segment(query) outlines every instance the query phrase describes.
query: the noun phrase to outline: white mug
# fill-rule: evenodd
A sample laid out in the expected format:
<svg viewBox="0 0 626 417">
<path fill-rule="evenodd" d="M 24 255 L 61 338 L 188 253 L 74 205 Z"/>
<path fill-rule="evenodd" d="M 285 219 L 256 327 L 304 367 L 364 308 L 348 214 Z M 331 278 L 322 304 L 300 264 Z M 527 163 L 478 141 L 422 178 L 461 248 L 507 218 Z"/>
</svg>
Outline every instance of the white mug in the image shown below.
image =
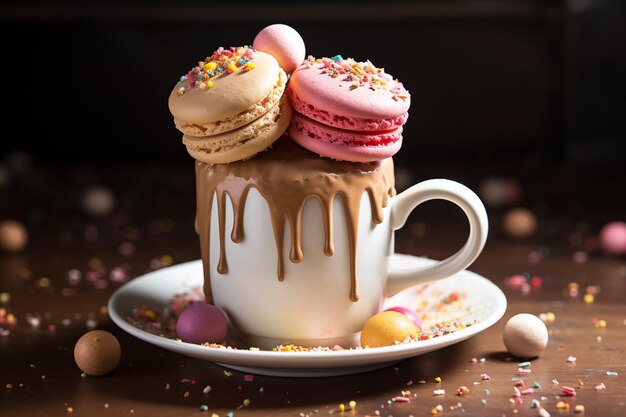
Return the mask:
<svg viewBox="0 0 626 417">
<path fill-rule="evenodd" d="M 414 285 L 450 276 L 470 265 L 483 249 L 487 237 L 488 223 L 486 211 L 478 196 L 464 185 L 444 179 L 434 179 L 421 182 L 390 199 L 383 211 L 383 222 L 373 226 L 370 201 L 366 192 L 362 195 L 358 229 L 356 272 L 359 298 L 357 302 L 350 299 L 348 240 L 344 215 L 333 215 L 335 255 L 329 257 L 323 252 L 324 238 L 322 211 L 316 199 L 308 199 L 302 213 L 302 249 L 305 255 L 300 263 L 290 262 L 288 256 L 291 240 L 288 221 L 285 225 L 284 244 L 284 281 L 278 281 L 276 274 L 276 246 L 267 202 L 256 189 L 252 188 L 246 200 L 243 221 L 247 236 L 239 244 L 225 238 L 225 249 L 229 259 L 228 273 L 220 274 L 217 269 L 220 253 L 217 203 L 212 205 L 210 247 L 211 283 L 214 303 L 225 311 L 235 328 L 247 344 L 265 349 L 288 343 L 304 346 L 358 346 L 360 330 L 366 321 L 380 310 L 385 298 Z M 390 262 L 394 249 L 394 231 L 402 227 L 410 213 L 418 205 L 434 198 L 453 202 L 463 210 L 469 221 L 469 235 L 465 244 L 458 252 L 446 259 L 426 268 L 394 270 Z M 226 208 L 226 231 L 233 228 L 233 205 L 227 197 Z M 337 197 L 333 203 L 333 213 L 343 213 L 343 200 Z"/>
</svg>

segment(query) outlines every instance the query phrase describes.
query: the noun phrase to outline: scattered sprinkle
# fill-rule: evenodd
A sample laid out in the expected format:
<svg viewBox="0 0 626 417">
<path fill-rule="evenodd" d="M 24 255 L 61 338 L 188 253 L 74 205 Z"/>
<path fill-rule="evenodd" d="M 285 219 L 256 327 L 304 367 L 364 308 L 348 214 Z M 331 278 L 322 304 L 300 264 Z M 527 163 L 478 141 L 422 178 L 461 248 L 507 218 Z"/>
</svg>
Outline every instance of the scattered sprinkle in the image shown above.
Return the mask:
<svg viewBox="0 0 626 417">
<path fill-rule="evenodd" d="M 574 411 L 575 413 L 579 414 L 584 413 L 585 409 L 584 405 L 580 404 L 579 404 L 575 406 Z"/>
<path fill-rule="evenodd" d="M 541 313 L 539 314 L 539 318 L 546 323 L 554 323 L 556 319 L 556 315 L 552 312 L 548 312 L 546 313 Z"/>
<path fill-rule="evenodd" d="M 544 408 L 540 407 L 538 410 L 538 416 L 541 417 L 550 417 L 550 413 Z"/>
<path fill-rule="evenodd" d="M 522 362 L 518 364 L 518 367 L 521 368 L 527 368 L 531 366 L 531 362 L 527 362 L 529 361 L 525 362 Z"/>
<path fill-rule="evenodd" d="M 442 382 L 442 378 L 440 377 L 435 377 L 434 381 L 437 383 L 441 383 Z"/>
<path fill-rule="evenodd" d="M 606 371 L 606 375 L 609 376 L 618 376 L 618 372 L 612 371 Z"/>
<path fill-rule="evenodd" d="M 211 391 L 212 387 L 209 385 L 208 385 L 202 390 L 203 394 L 207 394 Z"/>
<path fill-rule="evenodd" d="M 568 356 L 567 361 L 567 363 L 575 363 L 576 361 L 576 357 L 572 356 Z"/>
<path fill-rule="evenodd" d="M 397 402 L 406 403 L 410 402 L 410 398 L 403 396 L 397 396 L 392 399 L 393 402 Z M 437 395 L 436 393 L 435 395 Z"/>
<path fill-rule="evenodd" d="M 457 390 L 457 395 L 461 396 L 465 395 L 469 393 L 469 388 L 465 386 L 460 386 Z"/>
<path fill-rule="evenodd" d="M 481 380 L 490 380 L 491 378 L 488 374 L 484 373 L 483 372 L 480 376 Z"/>
<path fill-rule="evenodd" d="M 433 395 L 437 396 L 441 395 L 445 395 L 445 390 L 443 389 L 437 389 L 433 391 Z"/>
<path fill-rule="evenodd" d="M 562 394 L 566 396 L 576 396 L 576 391 L 574 388 L 565 386 L 562 389 Z"/>
<path fill-rule="evenodd" d="M 569 411 L 570 407 L 570 404 L 566 402 L 562 401 L 559 401 L 558 403 L 557 401 L 556 408 L 559 410 Z"/>
<path fill-rule="evenodd" d="M 535 409 L 540 407 L 540 403 L 537 399 L 533 399 L 531 404 L 530 408 Z"/>
<path fill-rule="evenodd" d="M 601 383 L 595 386 L 595 390 L 598 391 L 606 390 L 606 386 L 602 381 Z"/>
<path fill-rule="evenodd" d="M 200 411 L 202 411 L 203 412 L 208 411 L 208 406 L 206 405 L 201 405 L 200 407 Z"/>
</svg>

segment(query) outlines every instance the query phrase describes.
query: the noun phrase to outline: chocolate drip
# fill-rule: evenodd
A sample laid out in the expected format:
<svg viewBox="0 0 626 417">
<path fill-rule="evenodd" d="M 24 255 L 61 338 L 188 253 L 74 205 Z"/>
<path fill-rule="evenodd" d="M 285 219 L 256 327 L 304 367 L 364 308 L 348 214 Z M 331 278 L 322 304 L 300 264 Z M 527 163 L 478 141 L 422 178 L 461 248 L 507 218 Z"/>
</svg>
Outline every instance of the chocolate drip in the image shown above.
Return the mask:
<svg viewBox="0 0 626 417">
<path fill-rule="evenodd" d="M 197 221 L 197 232 L 199 232 L 205 280 L 204 287 L 207 302 L 213 302 L 210 279 L 210 239 L 211 213 L 214 197 L 217 204 L 220 252 L 217 270 L 220 274 L 228 273 L 228 262 L 225 248 L 226 230 L 226 195 L 230 198 L 233 208 L 233 227 L 230 234 L 233 242 L 240 243 L 244 238 L 243 218 L 247 196 L 251 187 L 255 188 L 268 203 L 277 251 L 277 277 L 280 282 L 284 280 L 284 261 L 283 257 L 285 224 L 289 224 L 291 239 L 289 258 L 295 264 L 303 260 L 301 219 L 304 206 L 309 198 L 317 200 L 321 207 L 325 239 L 323 251 L 328 256 L 334 256 L 333 231 L 333 200 L 338 197 L 342 199 L 349 246 L 350 284 L 350 300 L 358 301 L 356 270 L 356 260 L 360 204 L 364 191 L 369 195 L 373 225 L 382 223 L 383 208 L 387 206 L 389 197 L 395 195 L 393 171 L 393 163 L 391 158 L 379 162 L 365 163 L 341 162 L 319 157 L 305 150 L 287 139 L 280 139 L 272 149 L 262 153 L 252 159 L 224 165 L 210 165 L 196 161 Z"/>
</svg>

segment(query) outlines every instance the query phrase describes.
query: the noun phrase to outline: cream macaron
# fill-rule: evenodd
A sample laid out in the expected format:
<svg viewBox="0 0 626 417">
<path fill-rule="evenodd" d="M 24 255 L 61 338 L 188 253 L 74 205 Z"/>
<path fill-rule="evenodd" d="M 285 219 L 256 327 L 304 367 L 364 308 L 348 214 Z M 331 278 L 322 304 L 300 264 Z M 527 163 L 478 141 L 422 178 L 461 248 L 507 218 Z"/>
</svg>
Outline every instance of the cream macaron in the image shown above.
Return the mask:
<svg viewBox="0 0 626 417">
<path fill-rule="evenodd" d="M 173 89 L 169 98 L 169 108 L 174 118 L 177 129 L 183 133 L 183 142 L 187 147 L 188 152 L 197 160 L 211 164 L 231 162 L 246 159 L 267 148 L 285 132 L 291 119 L 291 106 L 283 95 L 287 81 L 287 76 L 273 56 L 249 47 L 220 48 L 185 74 Z"/>
</svg>

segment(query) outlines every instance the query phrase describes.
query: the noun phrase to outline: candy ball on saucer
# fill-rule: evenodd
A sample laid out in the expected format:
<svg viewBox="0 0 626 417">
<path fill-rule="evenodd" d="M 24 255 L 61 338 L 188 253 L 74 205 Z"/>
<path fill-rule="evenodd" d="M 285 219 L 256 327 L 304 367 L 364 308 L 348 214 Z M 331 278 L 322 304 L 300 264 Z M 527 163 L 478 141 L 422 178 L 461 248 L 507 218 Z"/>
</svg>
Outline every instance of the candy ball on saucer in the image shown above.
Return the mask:
<svg viewBox="0 0 626 417">
<path fill-rule="evenodd" d="M 523 239 L 531 236 L 537 231 L 537 220 L 533 212 L 526 208 L 520 207 L 509 210 L 505 215 L 503 221 L 503 228 L 507 235 L 516 239 Z"/>
<path fill-rule="evenodd" d="M 121 347 L 115 336 L 108 332 L 100 330 L 95 330 L 87 333 L 82 336 L 75 345 L 74 354 L 75 361 L 79 368 L 87 374 L 94 376 L 101 376 L 110 373 L 118 366 L 121 356 Z"/>
<path fill-rule="evenodd" d="M 605 252 L 616 255 L 622 254 L 626 254 L 626 223 L 618 221 L 614 221 L 607 224 L 603 227 L 600 233 L 600 244 Z"/>
<path fill-rule="evenodd" d="M 176 326 L 176 331 L 178 338 L 185 342 L 198 344 L 209 343 L 220 343 L 224 341 L 228 333 L 228 324 L 226 316 L 222 310 L 214 305 L 201 303 L 197 303 L 189 306 L 182 312 L 178 319 Z"/>
<path fill-rule="evenodd" d="M 521 313 L 510 318 L 506 323 L 503 334 L 503 341 L 508 351 L 513 355 L 520 358 L 532 358 L 540 355 L 546 347 L 548 342 L 549 337 L 547 328 L 543 321 L 536 316 L 528 313 Z"/>
<path fill-rule="evenodd" d="M 361 333 L 361 346 L 376 347 L 390 346 L 403 341 L 408 337 L 416 337 L 418 330 L 414 323 L 404 314 L 394 311 L 384 311 L 370 318 L 365 324 Z"/>
<path fill-rule="evenodd" d="M 406 316 L 413 322 L 416 327 L 421 328 L 422 324 L 422 322 L 420 318 L 415 311 L 401 306 L 395 306 L 384 310 L 387 311 L 395 311 L 405 315 Z"/>
<path fill-rule="evenodd" d="M 28 233 L 25 227 L 20 222 L 12 220 L 7 220 L 3 221 L 0 221 L 0 252 L 17 253 L 24 249 L 28 242 Z"/>
<path fill-rule="evenodd" d="M 298 32 L 294 29 L 287 25 L 281 24 L 274 24 L 264 28 L 258 33 L 253 42 L 253 48 L 257 50 L 262 51 L 274 56 L 285 73 L 289 74 L 304 61 L 306 52 L 304 41 Z"/>
</svg>

